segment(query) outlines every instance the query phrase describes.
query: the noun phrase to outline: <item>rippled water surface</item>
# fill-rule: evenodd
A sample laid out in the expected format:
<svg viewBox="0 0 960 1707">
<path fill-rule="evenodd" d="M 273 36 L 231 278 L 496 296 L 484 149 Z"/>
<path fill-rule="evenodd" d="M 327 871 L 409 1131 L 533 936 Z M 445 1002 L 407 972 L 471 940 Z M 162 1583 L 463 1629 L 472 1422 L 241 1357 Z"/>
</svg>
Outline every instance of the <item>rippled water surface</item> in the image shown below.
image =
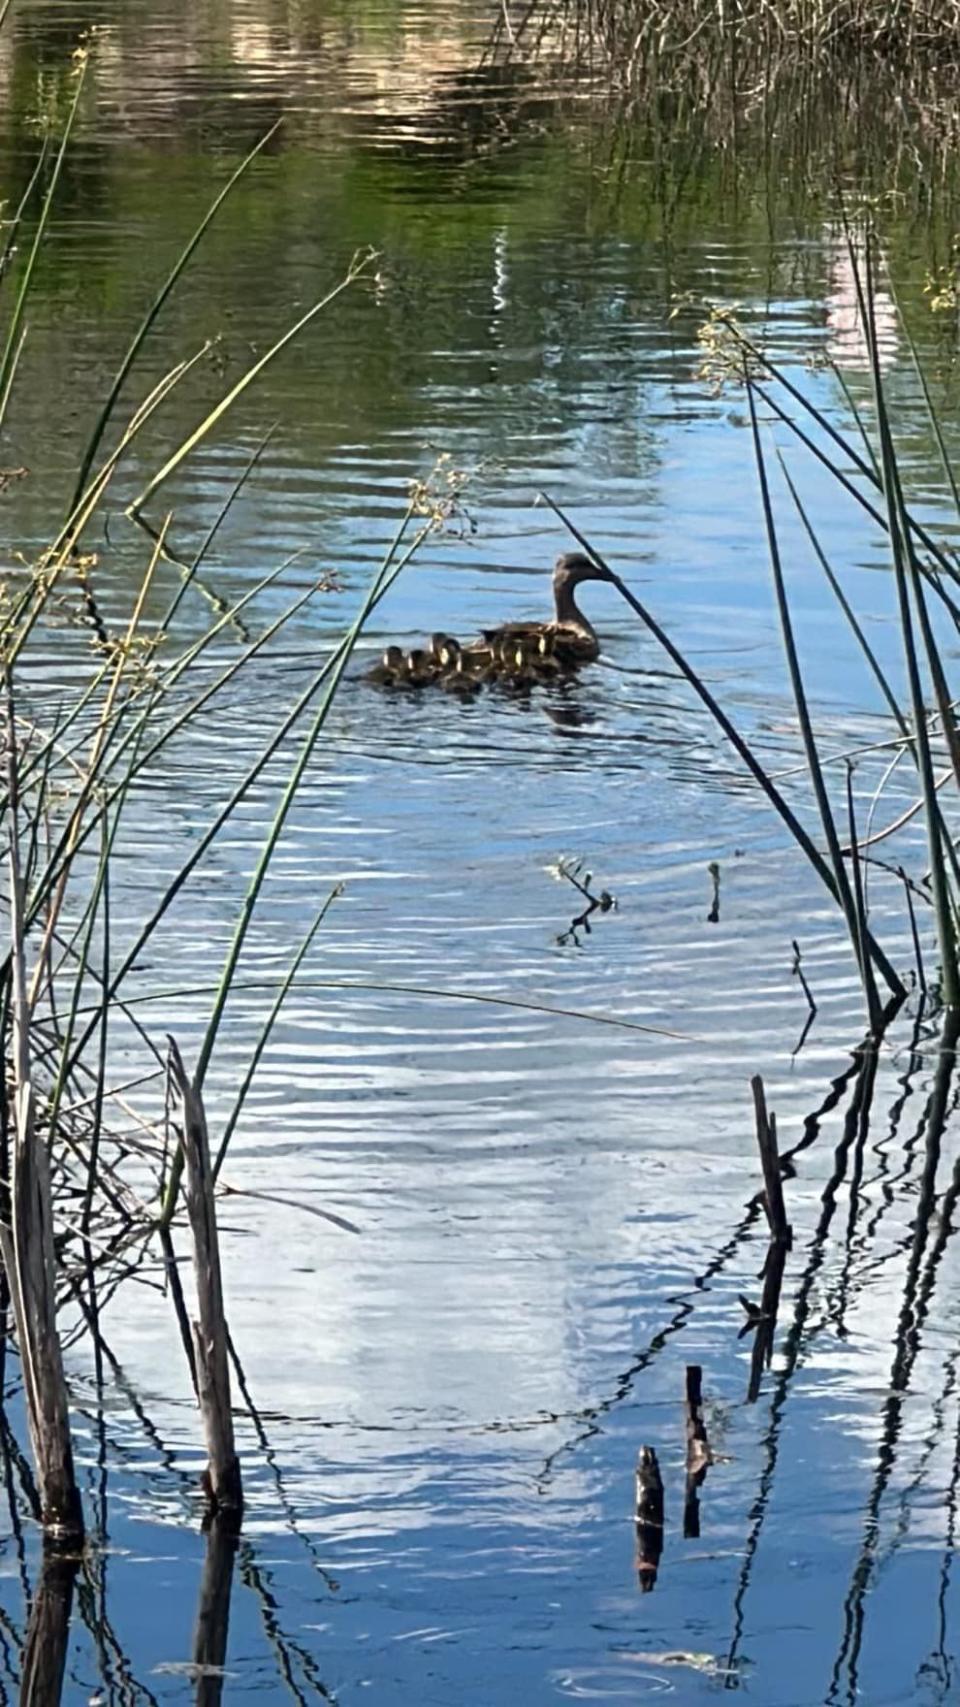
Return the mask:
<svg viewBox="0 0 960 1707">
<path fill-rule="evenodd" d="M 840 920 L 674 666 L 607 586 L 583 590 L 604 654 L 573 686 L 475 699 L 376 693 L 361 672 L 383 642 L 548 612 L 548 566 L 569 541 L 538 493 L 560 502 L 670 631 L 806 811 L 743 398 L 701 373 L 705 302 L 731 303 L 828 419 L 848 430 L 869 395 L 837 205 L 787 142 L 614 117 L 592 85 L 484 58 L 493 11 L 482 4 L 22 3 L 0 31 L 0 194 L 17 200 L 35 163 L 39 119 L 64 110 L 77 31 L 96 25 L 92 63 L 42 265 L 0 463 L 30 470 L 2 496 L 5 553 L 32 555 L 54 532 L 99 402 L 133 329 L 213 194 L 271 123 L 282 125 L 220 214 L 150 337 L 135 394 L 213 341 L 118 471 L 93 581 L 105 619 L 127 610 L 149 548 L 123 511 L 205 409 L 371 245 L 377 258 L 237 403 L 148 509 L 189 556 L 270 425 L 276 429 L 181 610 L 181 641 L 292 553 L 301 553 L 247 613 L 257 633 L 322 573 L 336 575 L 213 702 L 201 736 L 183 734 L 149 769 L 125 817 L 114 881 L 117 954 L 352 617 L 417 478 L 467 472 L 460 511 L 430 539 L 369 623 L 303 782 L 251 932 L 207 1091 L 211 1124 L 223 1123 L 273 990 L 326 893 L 342 884 L 280 1019 L 228 1157 L 222 1209 L 230 1325 L 259 1422 L 238 1416 L 248 1503 L 233 1592 L 224 1700 L 476 1704 L 709 1699 L 731 1687 L 765 1704 L 946 1702 L 956 1696 L 957 1254 L 948 1236 L 911 1271 L 912 1224 L 931 1158 L 924 1134 L 936 1056 L 909 1003 L 882 1050 L 869 1120 L 859 1118 L 861 999 Z M 106 1548 L 74 1615 L 65 1701 L 213 1701 L 187 1669 L 203 1554 L 197 1485 L 203 1443 L 159 1263 L 109 1305 L 103 1328 L 119 1366 L 103 1417 L 82 1347 L 71 1364 L 83 1474 Z M 135 975 L 143 1022 L 196 1048 L 236 911 L 295 751 L 288 741 L 181 900 Z M 887 739 L 887 724 L 771 457 L 781 540 L 816 717 L 833 755 Z M 796 1162 L 786 1193 L 795 1230 L 771 1370 L 747 1403 L 752 1338 L 738 1339 L 765 1254 L 749 1077 L 759 1071 Z M 903 309 L 951 422 L 950 334 L 921 290 L 951 228 L 949 181 L 924 178 L 921 161 L 882 213 Z M 884 664 L 900 671 L 883 535 L 781 428 L 777 439 Z M 918 508 L 952 537 L 945 484 L 891 296 L 883 348 Z M 640 1445 L 656 1446 L 666 1485 L 666 1541 L 655 1592 L 639 1591 L 632 1474 Z M 700 1536 L 684 1538 L 684 1368 L 701 1363 L 715 1462 L 701 1491 Z M 0 1691 L 15 1700 L 33 1541 L 7 1527 Z M 91 666 L 67 600 L 35 691 L 49 702 Z M 618 903 L 570 939 L 580 896 L 550 868 L 574 855 Z M 874 917 L 900 967 L 913 960 L 898 884 L 872 873 Z M 843 167 L 848 194 L 875 187 L 869 138 L 856 138 Z M 886 754 L 861 760 L 854 785 L 864 818 Z M 806 1004 L 792 968 L 795 939 L 819 1012 L 801 1051 Z M 877 812 L 886 823 L 913 795 L 895 775 Z M 895 848 L 923 869 L 922 836 L 910 828 Z M 220 635 L 210 673 L 242 645 L 232 627 Z M 157 617 L 177 570 L 158 570 Z"/>
</svg>

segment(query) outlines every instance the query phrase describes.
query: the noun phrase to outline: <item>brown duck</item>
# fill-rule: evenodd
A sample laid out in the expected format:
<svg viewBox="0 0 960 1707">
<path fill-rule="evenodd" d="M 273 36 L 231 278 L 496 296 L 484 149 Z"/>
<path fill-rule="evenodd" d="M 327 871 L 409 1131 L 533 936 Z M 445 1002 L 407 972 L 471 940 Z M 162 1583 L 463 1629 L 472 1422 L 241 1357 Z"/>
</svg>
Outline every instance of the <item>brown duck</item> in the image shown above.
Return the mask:
<svg viewBox="0 0 960 1707">
<path fill-rule="evenodd" d="M 612 581 L 612 575 L 581 553 L 569 553 L 557 558 L 552 578 L 555 612 L 553 621 L 508 623 L 482 632 L 484 642 L 500 655 L 504 646 L 516 644 L 554 660 L 556 665 L 569 669 L 594 661 L 600 653 L 599 641 L 593 626 L 578 607 L 574 593 L 581 584 L 588 581 Z"/>
</svg>

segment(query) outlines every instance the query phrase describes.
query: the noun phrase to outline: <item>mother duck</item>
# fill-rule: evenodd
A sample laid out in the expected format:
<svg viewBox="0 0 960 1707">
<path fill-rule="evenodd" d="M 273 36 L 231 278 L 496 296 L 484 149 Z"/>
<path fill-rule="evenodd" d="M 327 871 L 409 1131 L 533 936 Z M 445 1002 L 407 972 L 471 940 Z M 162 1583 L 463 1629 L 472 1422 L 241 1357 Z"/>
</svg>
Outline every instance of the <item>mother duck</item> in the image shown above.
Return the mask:
<svg viewBox="0 0 960 1707">
<path fill-rule="evenodd" d="M 553 621 L 508 623 L 483 631 L 483 643 L 499 655 L 504 645 L 518 644 L 556 659 L 559 664 L 571 669 L 596 660 L 600 652 L 599 640 L 593 626 L 577 605 L 575 594 L 578 587 L 586 581 L 612 582 L 614 578 L 608 570 L 599 566 L 582 553 L 568 553 L 557 558 L 552 579 L 555 613 Z"/>
</svg>

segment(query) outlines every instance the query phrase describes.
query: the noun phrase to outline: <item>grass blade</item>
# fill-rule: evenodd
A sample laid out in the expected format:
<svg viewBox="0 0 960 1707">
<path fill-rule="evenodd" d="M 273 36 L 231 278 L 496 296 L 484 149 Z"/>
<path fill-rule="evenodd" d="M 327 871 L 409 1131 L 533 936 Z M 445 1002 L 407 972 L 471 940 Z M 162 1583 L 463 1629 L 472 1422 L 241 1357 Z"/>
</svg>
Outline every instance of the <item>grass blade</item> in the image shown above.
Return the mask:
<svg viewBox="0 0 960 1707">
<path fill-rule="evenodd" d="M 162 486 L 274 358 L 324 309 L 340 296 L 375 258 L 373 250 L 352 260 L 343 278 L 288 329 L 241 377 L 214 408 L 181 444 L 128 508 L 127 514 L 139 521 L 142 507 Z"/>
<path fill-rule="evenodd" d="M 81 462 L 70 508 L 74 510 L 78 505 L 103 436 L 124 385 L 143 345 L 165 304 L 209 227 L 238 182 L 276 133 L 282 122 L 282 118 L 276 121 L 237 167 L 211 205 L 186 245 L 136 331 L 116 373 L 95 425 Z"/>
<path fill-rule="evenodd" d="M 782 456 L 779 460 L 784 477 L 814 552 L 835 597 L 853 633 L 897 725 L 912 748 L 913 738 L 906 718 L 880 665 L 861 625 L 820 545 L 819 541 Z"/>
<path fill-rule="evenodd" d="M 960 996 L 954 916 L 944 862 L 943 834 L 937 799 L 925 704 L 915 640 L 910 597 L 910 575 L 916 572 L 912 560 L 910 535 L 883 388 L 873 304 L 872 238 L 868 235 L 865 251 L 865 330 L 869 350 L 885 497 L 888 509 L 890 550 L 895 579 L 905 661 L 910 693 L 919 772 L 924 799 L 932 886 L 940 951 L 942 987 L 945 1007 L 955 1013 L 960 1007 Z M 851 245 L 851 259 L 857 268 Z"/>
<path fill-rule="evenodd" d="M 43 198 L 32 245 L 27 261 L 11 319 L 3 352 L 0 356 L 0 397 L 5 401 L 10 389 L 11 372 L 21 340 L 21 329 L 37 259 L 46 231 L 63 164 L 84 85 L 89 59 L 88 50 L 84 49 L 77 60 L 75 73 L 76 85 L 51 176 Z M 0 415 L 0 429 L 4 423 Z"/>
<path fill-rule="evenodd" d="M 50 143 L 49 135 L 45 135 L 33 170 L 16 211 L 7 225 L 5 242 L 0 253 L 0 284 L 5 277 L 16 246 L 20 228 L 27 207 L 40 178 L 48 156 Z"/>
<path fill-rule="evenodd" d="M 218 1178 L 232 1135 L 241 1115 L 249 1090 L 283 1004 L 318 931 L 332 904 L 343 892 L 343 884 L 336 884 L 324 900 L 297 950 L 265 1020 L 256 1044 L 250 1055 L 233 1107 L 225 1125 L 212 1169 L 214 1181 Z"/>
<path fill-rule="evenodd" d="M 878 1037 L 881 1021 L 880 1003 L 873 974 L 873 966 L 867 948 L 869 932 L 866 899 L 858 842 L 852 783 L 853 767 L 848 761 L 846 769 L 846 786 L 849 842 L 855 904 L 855 927 L 857 936 L 858 954 L 862 967 L 869 1014 L 870 1030 L 874 1037 Z"/>
<path fill-rule="evenodd" d="M 785 653 L 808 770 L 832 867 L 836 892 L 846 920 L 868 1002 L 872 1031 L 879 1012 L 870 957 L 844 863 L 812 724 L 791 618 L 757 417 L 753 387 L 748 375 L 745 381 L 750 415 L 751 429 L 770 562 Z"/>
<path fill-rule="evenodd" d="M 386 557 L 375 574 L 355 619 L 339 648 L 323 696 L 289 775 L 238 916 L 195 1069 L 194 1081 L 199 1093 L 204 1082 L 250 923 L 268 871 L 301 782 L 322 730 L 344 671 L 368 616 L 382 593 L 389 572 L 393 580 L 410 559 L 429 530 L 430 522 L 420 528 L 393 571 L 389 569 L 415 511 L 410 502 Z M 182 1166 L 182 1151 L 177 1151 L 161 1216 L 161 1225 L 168 1226 L 175 1206 Z"/>
<path fill-rule="evenodd" d="M 261 459 L 276 430 L 277 423 L 273 423 L 266 431 L 254 447 L 238 477 L 234 482 L 186 570 L 181 574 L 181 583 L 176 592 L 161 625 L 164 630 L 169 629 L 183 599 L 199 568 L 211 549 L 220 528 L 226 519 L 234 503 Z"/>
<path fill-rule="evenodd" d="M 706 1039 L 664 1027 L 645 1024 L 597 1011 L 567 1008 L 521 998 L 498 996 L 473 990 L 371 980 L 311 978 L 300 979 L 300 988 L 411 995 L 484 1005 L 588 1022 L 648 1036 L 656 1036 L 683 1043 L 702 1044 Z M 175 1001 L 214 994 L 217 985 L 201 984 L 156 989 L 126 998 L 123 1005 L 132 1010 L 139 1006 L 169 1004 Z M 274 988 L 276 980 L 261 979 L 237 979 L 233 989 L 246 992 Z M 100 1003 L 85 1012 L 100 1013 Z"/>
</svg>

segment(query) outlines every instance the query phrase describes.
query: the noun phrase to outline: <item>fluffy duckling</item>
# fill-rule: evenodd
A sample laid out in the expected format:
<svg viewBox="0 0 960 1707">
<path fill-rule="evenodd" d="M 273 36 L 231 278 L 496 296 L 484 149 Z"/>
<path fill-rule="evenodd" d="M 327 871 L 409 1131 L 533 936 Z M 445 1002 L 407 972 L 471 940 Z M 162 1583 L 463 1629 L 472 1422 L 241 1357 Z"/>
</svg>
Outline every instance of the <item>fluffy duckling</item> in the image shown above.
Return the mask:
<svg viewBox="0 0 960 1707">
<path fill-rule="evenodd" d="M 457 652 L 451 667 L 445 670 L 438 679 L 438 686 L 447 692 L 467 697 L 479 692 L 482 685 L 481 675 L 469 667 L 465 661 L 463 652 L 458 648 Z"/>
<path fill-rule="evenodd" d="M 539 636 L 531 662 L 539 678 L 545 681 L 550 680 L 564 672 L 564 667 L 556 655 L 556 644 L 555 635 L 549 630 L 544 630 Z"/>
<path fill-rule="evenodd" d="M 379 662 L 367 672 L 367 680 L 376 685 L 389 686 L 397 685 L 403 674 L 405 667 L 405 659 L 402 649 L 394 644 L 385 649 Z"/>
<path fill-rule="evenodd" d="M 426 685 L 436 678 L 436 670 L 430 655 L 425 649 L 415 648 L 404 657 L 404 666 L 400 679 L 403 685 L 418 688 Z"/>
<path fill-rule="evenodd" d="M 480 685 L 484 685 L 498 678 L 500 673 L 497 656 L 494 648 L 479 642 L 460 649 L 461 670 Z"/>
<path fill-rule="evenodd" d="M 448 668 L 452 666 L 454 652 L 459 650 L 459 643 L 450 636 L 442 632 L 436 632 L 431 637 L 428 654 L 431 662 L 438 668 Z"/>
<path fill-rule="evenodd" d="M 500 678 L 505 686 L 518 691 L 526 690 L 538 679 L 534 662 L 536 655 L 535 643 L 522 639 L 518 640 L 510 639 L 505 641 L 499 649 L 500 661 Z"/>
</svg>

